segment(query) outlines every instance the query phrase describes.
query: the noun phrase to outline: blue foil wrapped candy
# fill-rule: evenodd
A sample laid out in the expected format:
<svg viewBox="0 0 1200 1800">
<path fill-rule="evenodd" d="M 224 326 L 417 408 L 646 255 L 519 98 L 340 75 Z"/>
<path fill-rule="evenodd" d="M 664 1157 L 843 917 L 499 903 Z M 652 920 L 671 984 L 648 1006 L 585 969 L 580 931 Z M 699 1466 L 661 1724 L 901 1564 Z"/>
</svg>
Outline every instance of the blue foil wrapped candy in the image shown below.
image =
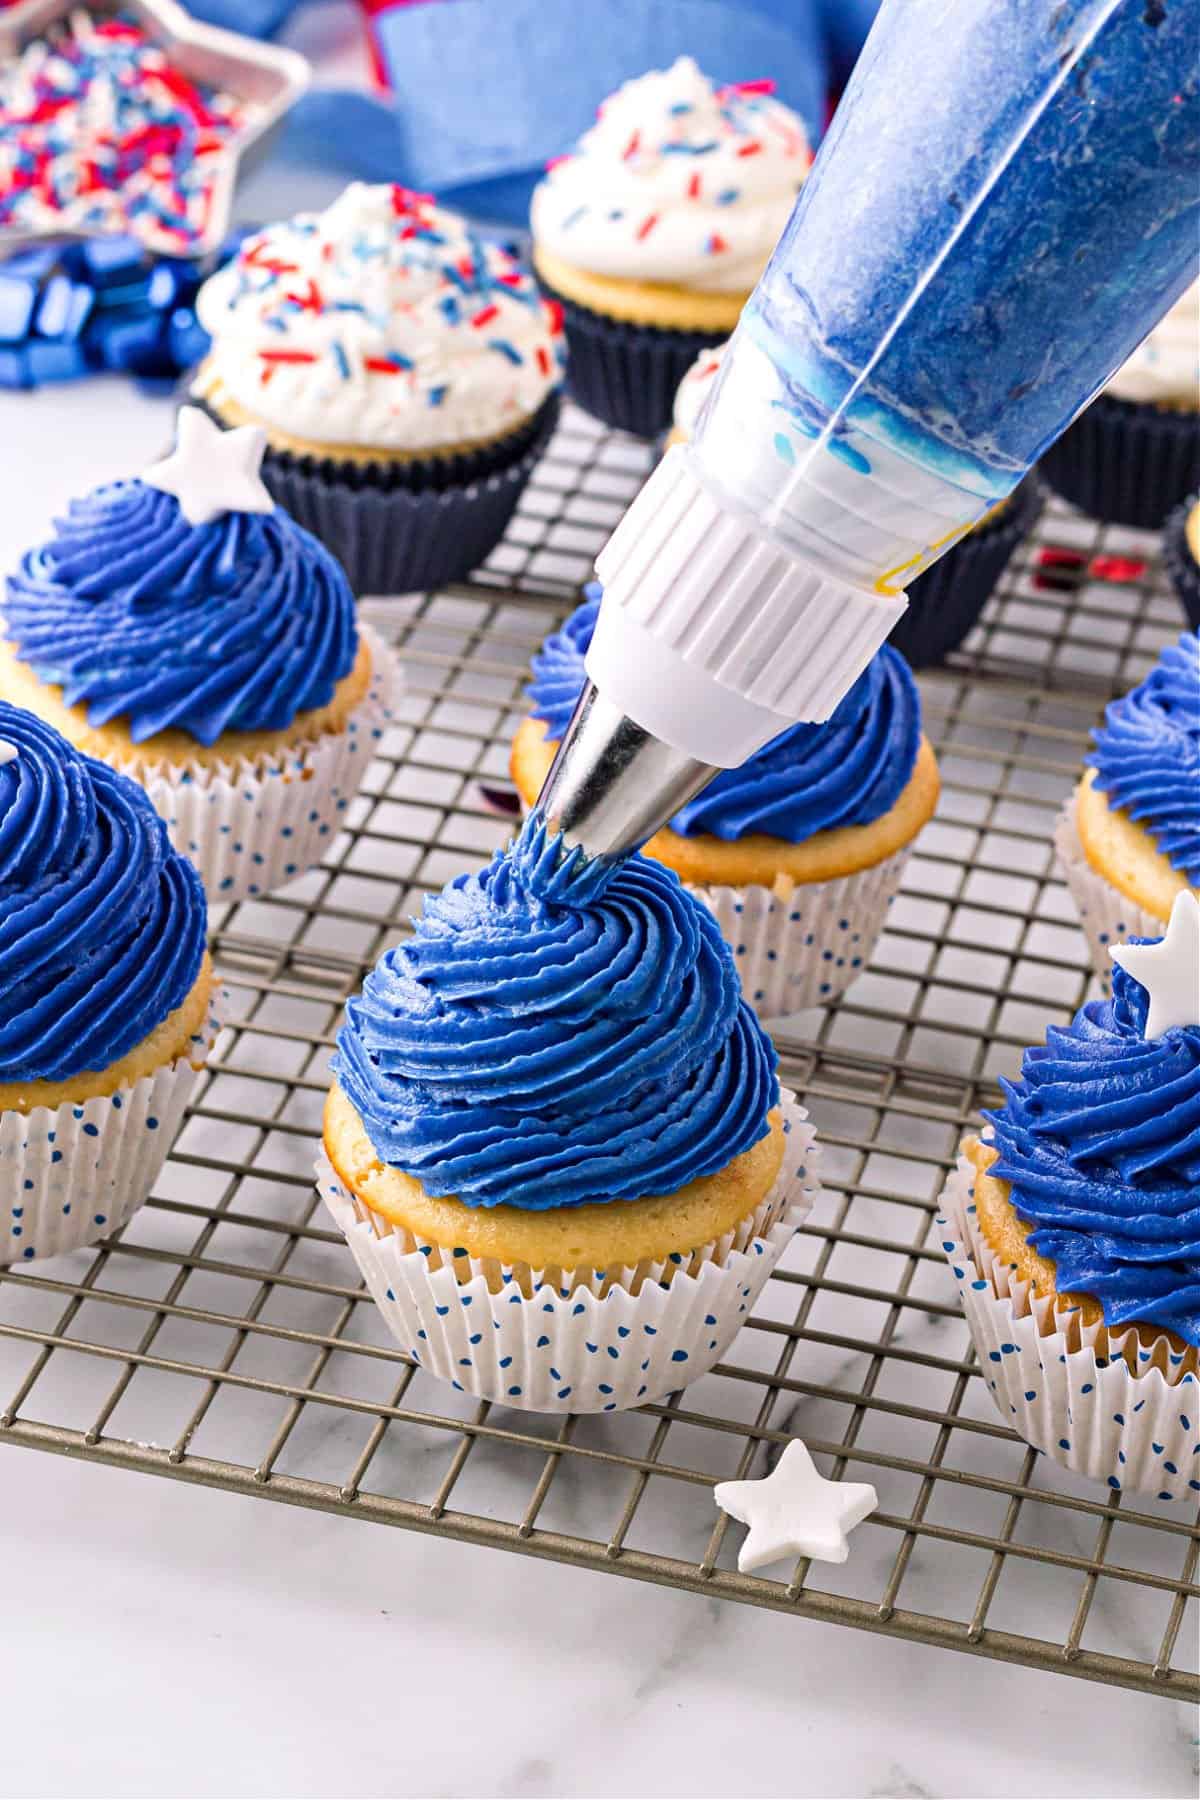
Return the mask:
<svg viewBox="0 0 1200 1800">
<path fill-rule="evenodd" d="M 194 300 L 202 282 L 234 254 L 247 231 L 229 237 L 214 256 L 202 260 L 153 256 L 132 236 L 99 237 L 82 241 L 42 244 L 19 251 L 0 263 L 0 388 L 25 389 L 105 371 L 127 373 L 145 381 L 172 382 L 203 357 L 209 340 L 195 317 Z"/>
</svg>

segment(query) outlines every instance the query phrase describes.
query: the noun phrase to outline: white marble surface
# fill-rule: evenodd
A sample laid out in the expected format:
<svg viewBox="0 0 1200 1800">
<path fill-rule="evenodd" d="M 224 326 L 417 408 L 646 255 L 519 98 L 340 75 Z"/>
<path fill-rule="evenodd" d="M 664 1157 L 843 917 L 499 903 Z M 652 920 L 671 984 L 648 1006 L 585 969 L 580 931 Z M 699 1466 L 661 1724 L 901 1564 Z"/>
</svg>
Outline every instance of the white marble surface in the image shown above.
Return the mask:
<svg viewBox="0 0 1200 1800">
<path fill-rule="evenodd" d="M 1 1796 L 569 1796 L 1192 1796 L 1197 1788 L 1196 1718 L 1178 1705 L 516 1557 L 9 1449 L 1 1458 L 5 1559 L 0 1653 L 6 1724 L 0 1746 Z M 117 381 L 0 399 L 0 429 L 9 475 L 0 488 L 0 561 L 5 563 L 42 530 L 61 501 L 104 474 L 133 472 L 163 448 L 170 408 Z M 353 70 L 358 53 L 340 4 L 312 8 L 302 34 Z M 243 202 L 247 213 L 265 213 L 287 181 L 265 169 Z M 583 1490 L 568 1494 L 555 1525 L 595 1529 Z M 892 1553 L 867 1524 L 852 1542 L 851 1559 Z M 1022 1571 L 1031 1610 L 1041 1604 L 1038 1570 Z"/>
<path fill-rule="evenodd" d="M 1196 1789 L 1195 1719 L 1183 1707 L 515 1557 L 11 1450 L 3 1465 L 8 1565 L 0 1662 L 8 1723 L 0 1753 L 3 1796 L 675 1796 L 1193 1796 Z"/>
</svg>

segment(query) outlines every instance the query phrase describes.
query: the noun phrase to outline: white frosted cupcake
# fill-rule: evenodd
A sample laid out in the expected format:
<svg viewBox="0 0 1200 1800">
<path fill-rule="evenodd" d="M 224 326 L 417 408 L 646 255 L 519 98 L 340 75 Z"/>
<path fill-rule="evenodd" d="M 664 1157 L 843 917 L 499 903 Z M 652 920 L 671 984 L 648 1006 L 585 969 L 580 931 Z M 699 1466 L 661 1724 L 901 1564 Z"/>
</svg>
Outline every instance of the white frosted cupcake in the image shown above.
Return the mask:
<svg viewBox="0 0 1200 1800">
<path fill-rule="evenodd" d="M 564 350 L 558 309 L 544 302 L 531 275 L 505 248 L 484 238 L 462 217 L 403 187 L 353 183 L 328 210 L 270 225 L 244 243 L 237 257 L 202 288 L 196 311 L 213 341 L 192 389 L 224 425 L 260 425 L 269 443 L 263 478 L 277 499 L 340 558 L 356 592 L 390 593 L 425 588 L 467 576 L 497 543 L 556 420 Z"/>
<path fill-rule="evenodd" d="M 1055 491 L 1093 517 L 1118 524 L 1149 529 L 1161 527 L 1170 512 L 1200 485 L 1200 284 L 1193 284 L 1173 305 L 1097 397 L 1042 458 L 1039 468 Z"/>
<path fill-rule="evenodd" d="M 812 160 L 800 117 L 772 97 L 770 80 L 718 86 L 687 57 L 626 83 L 600 106 L 596 123 L 569 153 L 554 160 L 534 193 L 531 215 L 535 267 L 545 290 L 563 306 L 570 353 L 569 382 L 573 398 L 604 422 L 652 438 L 667 428 L 676 387 L 698 352 L 726 338 L 770 257 Z"/>
<path fill-rule="evenodd" d="M 776 1083 L 774 1049 L 741 997 L 734 963 L 711 917 L 667 870 L 642 858 L 589 867 L 528 825 L 521 838 L 480 873 L 460 877 L 427 903 L 411 937 L 383 956 L 345 1011 L 325 1115 L 320 1187 L 396 1340 L 419 1365 L 464 1391 L 517 1407 L 554 1412 L 608 1411 L 656 1399 L 705 1373 L 726 1351 L 815 1192 L 812 1133 L 803 1110 Z"/>
<path fill-rule="evenodd" d="M 178 450 L 139 480 L 114 481 L 73 502 L 47 542 L 26 554 L 8 580 L 0 639 L 0 695 L 38 714 L 78 748 L 123 770 L 145 787 L 177 847 L 195 862 L 213 902 L 267 893 L 319 861 L 356 791 L 387 716 L 394 675 L 390 651 L 357 625 L 353 596 L 335 557 L 276 505 L 258 477 L 263 437 L 253 428 L 224 433 L 195 408 L 183 410 Z"/>
<path fill-rule="evenodd" d="M 835 1000 L 865 967 L 900 883 L 912 844 L 936 806 L 939 790 L 936 758 L 921 729 L 920 693 L 902 656 L 885 646 L 825 723 L 793 726 L 737 769 L 723 771 L 645 845 L 645 853 L 675 870 L 715 913 L 734 955 L 746 995 L 762 1016 L 774 1017 Z M 524 807 L 532 808 L 585 681 L 585 657 L 600 605 L 600 584 L 591 584 L 585 602 L 548 638 L 532 662 L 531 712 L 518 729 L 510 759 L 511 773 Z"/>
<path fill-rule="evenodd" d="M 693 434 L 703 406 L 722 363 L 728 342 L 701 350 L 687 370 L 676 391 L 672 409 L 671 429 L 667 438 L 667 447 L 688 441 Z"/>
<path fill-rule="evenodd" d="M 119 1228 L 144 1201 L 162 1166 L 215 1030 L 203 889 L 194 868 L 169 845 L 163 827 L 142 790 L 119 773 L 82 755 L 37 717 L 0 699 L 0 1266 L 82 1247 Z"/>
</svg>

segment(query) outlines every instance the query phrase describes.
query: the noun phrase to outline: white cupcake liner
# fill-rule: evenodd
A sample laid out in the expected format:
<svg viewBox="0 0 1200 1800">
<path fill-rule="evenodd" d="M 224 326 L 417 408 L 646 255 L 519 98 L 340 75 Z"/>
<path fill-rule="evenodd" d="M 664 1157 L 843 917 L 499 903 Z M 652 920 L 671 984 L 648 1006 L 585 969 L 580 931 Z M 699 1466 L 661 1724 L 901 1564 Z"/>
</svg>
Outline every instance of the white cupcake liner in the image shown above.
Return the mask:
<svg viewBox="0 0 1200 1800">
<path fill-rule="evenodd" d="M 1166 926 L 1156 916 L 1122 894 L 1116 886 L 1092 867 L 1084 850 L 1077 825 L 1077 797 L 1073 794 L 1057 820 L 1054 839 L 1056 853 L 1079 914 L 1097 975 L 1106 988 L 1111 984 L 1111 948 L 1133 936 L 1161 938 Z"/>
<path fill-rule="evenodd" d="M 714 913 L 726 941 L 732 948 L 745 997 L 762 1017 L 775 1017 L 830 1003 L 845 991 L 866 966 L 885 923 L 888 909 L 900 886 L 912 847 L 907 845 L 887 859 L 867 869 L 823 882 L 794 883 L 782 875 L 773 885 L 711 886 L 685 884 Z"/>
<path fill-rule="evenodd" d="M 961 1156 L 940 1197 L 941 1212 L 936 1221 L 982 1369 L 1001 1416 L 1022 1438 L 1066 1468 L 1118 1490 L 1130 1490 L 1166 1500 L 1193 1498 L 1200 1490 L 1200 1386 L 1181 1353 L 1169 1349 L 1164 1372 L 1130 1330 L 1109 1332 L 1102 1324 L 1084 1325 L 1078 1312 L 1056 1313 L 1053 1296 L 1038 1296 L 1011 1269 L 1000 1264 L 978 1229 L 974 1201 L 975 1165 Z M 1136 1354 L 1138 1373 L 1125 1361 L 1124 1349 Z"/>
<path fill-rule="evenodd" d="M 780 1092 L 786 1138 L 781 1171 L 766 1198 L 738 1227 L 720 1240 L 664 1262 L 596 1271 L 545 1272 L 442 1251 L 404 1231 L 393 1231 L 348 1193 L 323 1155 L 317 1163 L 318 1187 L 393 1335 L 403 1350 L 429 1372 L 462 1391 L 520 1409 L 551 1413 L 612 1411 L 657 1399 L 699 1378 L 724 1355 L 795 1230 L 809 1212 L 817 1194 L 815 1133 L 795 1098 L 784 1089 Z"/>
<path fill-rule="evenodd" d="M 120 1228 L 146 1200 L 171 1148 L 198 1077 L 220 1029 L 219 992 L 215 989 L 205 1027 L 193 1037 L 194 1051 L 107 1096 L 36 1107 L 25 1113 L 0 1110 L 0 1266 L 27 1262 L 87 1246 Z"/>
<path fill-rule="evenodd" d="M 300 876 L 321 859 L 358 787 L 380 740 L 398 690 L 399 672 L 395 657 L 373 630 L 359 625 L 371 651 L 372 673 L 366 696 L 349 715 L 343 728 L 261 760 L 238 759 L 217 765 L 163 763 L 126 771 L 141 784 L 167 826 L 172 843 L 196 865 L 211 903 L 228 903 L 267 893 Z"/>
</svg>

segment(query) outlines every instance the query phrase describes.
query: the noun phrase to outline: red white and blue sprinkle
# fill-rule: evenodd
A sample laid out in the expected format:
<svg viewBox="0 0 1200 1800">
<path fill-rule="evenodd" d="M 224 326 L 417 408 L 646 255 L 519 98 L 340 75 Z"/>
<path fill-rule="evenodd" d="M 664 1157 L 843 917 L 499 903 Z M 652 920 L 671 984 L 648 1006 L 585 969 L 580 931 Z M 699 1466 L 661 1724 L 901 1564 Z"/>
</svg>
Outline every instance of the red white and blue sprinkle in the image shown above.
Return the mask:
<svg viewBox="0 0 1200 1800">
<path fill-rule="evenodd" d="M 245 125 L 250 109 L 228 95 L 189 79 L 135 21 L 122 14 L 96 19 L 81 8 L 0 71 L 0 226 L 32 233 L 75 231 L 131 232 L 153 248 L 180 251 L 196 246 L 209 229 L 214 194 L 223 155 Z"/>
</svg>

